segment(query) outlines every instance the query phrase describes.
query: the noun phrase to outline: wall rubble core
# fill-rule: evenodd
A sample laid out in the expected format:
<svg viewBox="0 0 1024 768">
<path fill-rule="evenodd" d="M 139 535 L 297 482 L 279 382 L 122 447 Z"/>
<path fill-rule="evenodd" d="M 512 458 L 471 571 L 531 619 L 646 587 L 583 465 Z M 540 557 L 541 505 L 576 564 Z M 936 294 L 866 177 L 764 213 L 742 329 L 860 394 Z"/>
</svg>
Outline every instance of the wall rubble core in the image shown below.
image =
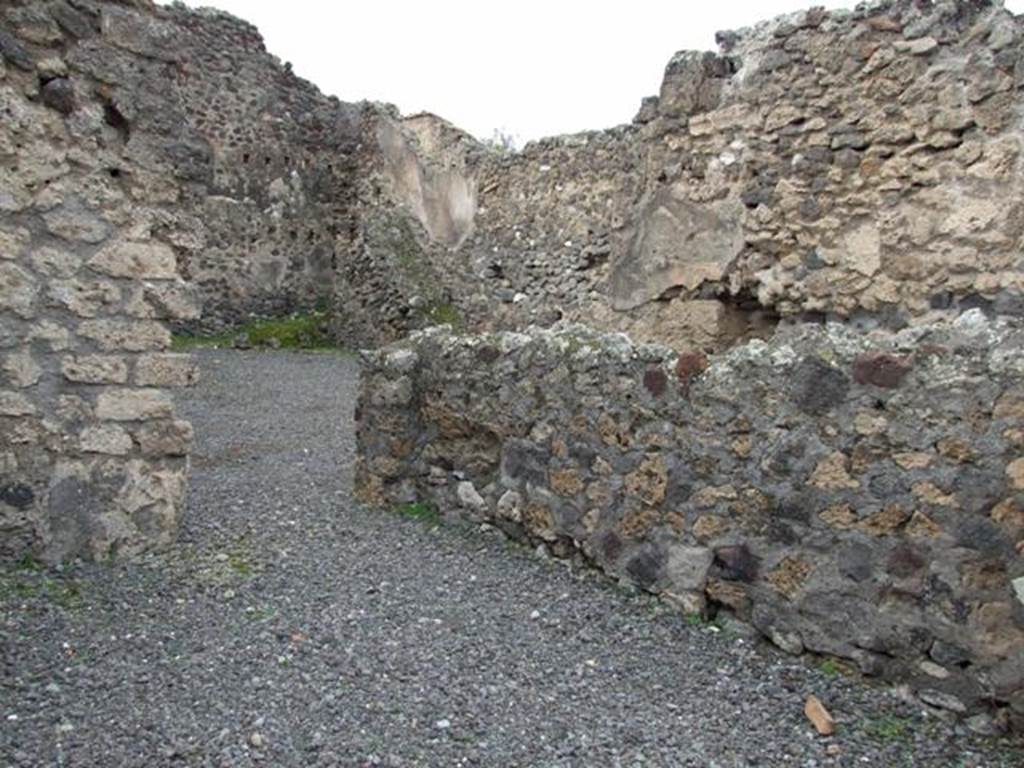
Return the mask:
<svg viewBox="0 0 1024 768">
<path fill-rule="evenodd" d="M 964 712 L 995 705 L 1018 723 L 1024 715 L 1024 604 L 1018 591 L 1024 577 L 1024 329 L 1019 322 L 990 321 L 975 309 L 951 324 L 867 335 L 837 324 L 797 326 L 708 359 L 575 326 L 461 337 L 442 328 L 416 333 L 406 341 L 365 355 L 366 368 L 358 406 L 357 494 L 370 505 L 394 507 L 421 500 L 548 548 L 556 556 L 579 556 L 614 577 L 667 598 L 688 612 L 727 607 L 788 652 L 812 651 L 851 659 L 866 674 L 908 681 L 927 703 Z"/>
</svg>

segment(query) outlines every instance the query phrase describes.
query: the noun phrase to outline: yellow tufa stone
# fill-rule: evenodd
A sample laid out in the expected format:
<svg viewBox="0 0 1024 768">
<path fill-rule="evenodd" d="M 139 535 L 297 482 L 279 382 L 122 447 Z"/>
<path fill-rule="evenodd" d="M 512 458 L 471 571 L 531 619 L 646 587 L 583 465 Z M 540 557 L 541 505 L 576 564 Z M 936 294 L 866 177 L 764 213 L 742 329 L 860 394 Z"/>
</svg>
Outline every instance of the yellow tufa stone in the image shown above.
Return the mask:
<svg viewBox="0 0 1024 768">
<path fill-rule="evenodd" d="M 627 494 L 638 498 L 645 504 L 649 506 L 656 506 L 664 500 L 667 487 L 668 476 L 667 467 L 663 456 L 659 454 L 652 454 L 643 459 L 638 468 L 625 476 L 624 487 Z"/>
<path fill-rule="evenodd" d="M 693 528 L 694 535 L 700 542 L 705 542 L 727 532 L 730 528 L 728 521 L 718 515 L 704 514 L 699 517 L 695 522 Z"/>
<path fill-rule="evenodd" d="M 553 470 L 549 472 L 549 487 L 557 494 L 568 497 L 575 496 L 584 490 L 584 484 L 577 469 L 571 468 L 565 468 L 563 469 Z"/>
<path fill-rule="evenodd" d="M 860 487 L 860 483 L 849 475 L 847 468 L 847 457 L 841 452 L 836 452 L 831 454 L 820 462 L 815 469 L 810 478 L 810 484 L 823 490 L 832 490 L 855 489 Z"/>
<path fill-rule="evenodd" d="M 1016 499 L 1011 497 L 1004 500 L 992 508 L 989 515 L 992 520 L 1000 525 L 1013 537 L 1024 535 L 1024 505 L 1018 503 Z"/>
<path fill-rule="evenodd" d="M 910 470 L 927 468 L 931 463 L 934 458 L 932 454 L 921 452 L 905 452 L 892 455 L 893 461 L 904 470 Z"/>
<path fill-rule="evenodd" d="M 708 486 L 701 489 L 694 493 L 690 499 L 691 503 L 700 508 L 710 508 L 723 501 L 733 501 L 738 498 L 738 494 L 734 486 L 730 484 L 719 486 Z"/>
<path fill-rule="evenodd" d="M 530 501 L 523 512 L 523 522 L 530 532 L 547 541 L 554 541 L 557 537 L 554 529 L 555 525 L 553 514 L 549 507 L 537 501 Z"/>
<path fill-rule="evenodd" d="M 641 538 L 657 524 L 660 519 L 660 515 L 657 511 L 650 508 L 640 508 L 629 512 L 624 516 L 619 525 L 619 530 L 626 538 Z"/>
<path fill-rule="evenodd" d="M 800 590 L 813 570 L 813 565 L 795 556 L 786 556 L 766 577 L 767 581 L 778 591 L 790 599 Z"/>
<path fill-rule="evenodd" d="M 923 481 L 914 484 L 912 488 L 913 494 L 922 502 L 933 506 L 948 507 L 954 508 L 959 507 L 959 503 L 954 495 L 945 492 L 930 481 Z"/>
<path fill-rule="evenodd" d="M 827 507 L 819 513 L 819 518 L 831 526 L 839 530 L 848 530 L 854 528 L 857 523 L 857 516 L 852 509 L 849 504 L 838 504 Z"/>
<path fill-rule="evenodd" d="M 748 458 L 751 454 L 753 447 L 753 442 L 752 437 L 748 434 L 737 437 L 732 443 L 731 448 L 734 454 L 741 458 Z"/>
<path fill-rule="evenodd" d="M 1009 464 L 1006 468 L 1006 474 L 1011 488 L 1018 490 L 1024 490 L 1024 458 L 1019 458 Z"/>
<path fill-rule="evenodd" d="M 919 511 L 915 511 L 907 525 L 905 530 L 908 536 L 916 538 L 935 538 L 942 533 L 942 528 L 923 512 Z"/>
<path fill-rule="evenodd" d="M 960 463 L 967 463 L 973 460 L 975 453 L 968 443 L 958 438 L 952 437 L 947 437 L 939 441 L 937 445 L 939 454 L 950 460 Z"/>
<path fill-rule="evenodd" d="M 874 536 L 880 537 L 894 533 L 909 519 L 910 513 L 898 505 L 889 505 L 871 515 L 857 525 L 857 528 Z"/>
</svg>

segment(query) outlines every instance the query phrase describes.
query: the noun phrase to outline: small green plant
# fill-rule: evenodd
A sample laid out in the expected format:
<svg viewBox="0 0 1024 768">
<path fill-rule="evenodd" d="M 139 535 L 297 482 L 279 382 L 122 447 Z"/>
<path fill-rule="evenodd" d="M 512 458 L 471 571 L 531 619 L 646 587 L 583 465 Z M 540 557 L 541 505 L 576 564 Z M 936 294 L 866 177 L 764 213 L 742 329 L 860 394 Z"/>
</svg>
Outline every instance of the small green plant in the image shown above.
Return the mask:
<svg viewBox="0 0 1024 768">
<path fill-rule="evenodd" d="M 867 721 L 863 728 L 863 732 L 869 737 L 879 741 L 894 741 L 906 738 L 910 731 L 909 724 L 905 718 L 893 716 L 885 716 Z"/>
<path fill-rule="evenodd" d="M 462 323 L 462 319 L 456 307 L 449 303 L 441 303 L 433 305 L 427 309 L 426 315 L 433 324 L 440 325 L 450 325 L 455 330 L 461 329 Z"/>
<path fill-rule="evenodd" d="M 42 565 L 30 553 L 26 553 L 19 559 L 15 562 L 15 568 L 20 571 L 36 572 L 42 570 Z"/>
<path fill-rule="evenodd" d="M 685 615 L 685 620 L 688 626 L 693 627 L 700 627 L 704 625 L 705 621 L 704 617 L 699 612 L 692 612 Z"/>
<path fill-rule="evenodd" d="M 251 575 L 253 571 L 252 565 L 246 557 L 239 553 L 231 553 L 228 558 L 228 565 L 231 569 L 240 576 L 247 577 Z"/>
<path fill-rule="evenodd" d="M 827 676 L 835 676 L 841 673 L 841 667 L 834 659 L 828 658 L 823 660 L 819 666 L 820 671 Z"/>
<path fill-rule="evenodd" d="M 396 512 L 401 516 L 422 521 L 433 524 L 439 523 L 440 519 L 440 515 L 434 506 L 423 502 L 415 502 L 398 507 Z"/>
<path fill-rule="evenodd" d="M 30 566 L 20 560 L 15 566 L 15 572 L 0 576 L 0 602 L 8 600 L 41 600 L 68 610 L 81 607 L 85 601 L 82 587 L 78 582 L 68 579 L 56 579 L 37 574 L 39 567 L 35 562 Z"/>
<path fill-rule="evenodd" d="M 253 346 L 289 349 L 306 349 L 319 350 L 338 349 L 337 345 L 327 332 L 326 327 L 328 316 L 327 310 L 317 310 L 312 312 L 279 318 L 256 320 L 230 332 L 205 335 L 176 335 L 172 341 L 172 348 L 179 351 L 205 347 L 231 347 L 238 336 L 245 336 Z"/>
</svg>

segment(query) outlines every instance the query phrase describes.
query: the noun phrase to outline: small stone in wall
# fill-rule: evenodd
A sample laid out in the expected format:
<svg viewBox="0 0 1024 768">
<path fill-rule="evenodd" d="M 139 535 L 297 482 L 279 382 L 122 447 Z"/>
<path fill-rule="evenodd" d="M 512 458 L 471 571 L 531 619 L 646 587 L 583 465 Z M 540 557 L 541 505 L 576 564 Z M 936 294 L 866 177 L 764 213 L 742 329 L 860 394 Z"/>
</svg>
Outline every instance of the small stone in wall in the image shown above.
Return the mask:
<svg viewBox="0 0 1024 768">
<path fill-rule="evenodd" d="M 845 400 L 850 387 L 849 380 L 841 371 L 818 357 L 805 357 L 794 369 L 791 379 L 793 383 L 793 401 L 800 410 L 810 415 L 823 415 L 838 406 Z"/>
<path fill-rule="evenodd" d="M 750 583 L 756 580 L 759 570 L 759 560 L 749 549 L 746 544 L 742 544 L 717 548 L 714 552 L 714 562 L 720 571 L 723 578 Z"/>
<path fill-rule="evenodd" d="M 24 349 L 19 352 L 10 355 L 5 359 L 2 369 L 9 384 L 17 388 L 24 388 L 32 386 L 40 380 L 42 374 L 42 370 L 33 359 L 28 349 Z"/>
<path fill-rule="evenodd" d="M 667 486 L 668 474 L 665 460 L 659 453 L 645 457 L 636 470 L 626 475 L 624 481 L 624 487 L 627 494 L 637 497 L 645 504 L 649 506 L 656 506 L 664 500 Z"/>
<path fill-rule="evenodd" d="M 145 243 L 119 242 L 106 247 L 88 261 L 89 268 L 108 276 L 135 279 L 174 279 L 177 275 L 177 266 L 175 254 L 170 247 L 159 243 Z"/>
<path fill-rule="evenodd" d="M 11 311 L 16 315 L 26 319 L 33 316 L 33 303 L 39 289 L 35 280 L 31 274 L 17 265 L 10 263 L 2 263 L 0 267 L 0 311 L 5 310 Z"/>
<path fill-rule="evenodd" d="M 168 348 L 171 343 L 171 336 L 169 331 L 159 323 L 150 321 L 110 320 L 104 319 L 86 321 L 80 324 L 79 329 L 80 335 L 96 341 L 100 348 L 105 351 L 121 350 L 125 351 L 142 352 Z"/>
<path fill-rule="evenodd" d="M 643 382 L 646 389 L 655 397 L 660 397 L 665 391 L 668 379 L 664 371 L 658 368 L 649 368 L 644 375 Z"/>
<path fill-rule="evenodd" d="M 1024 536 L 1024 504 L 1018 503 L 1016 499 L 1011 497 L 1004 500 L 993 507 L 989 514 L 992 521 L 1002 526 L 1011 537 Z"/>
<path fill-rule="evenodd" d="M 119 421 L 145 420 L 159 418 L 166 418 L 172 416 L 173 406 L 170 396 L 160 390 L 148 389 L 115 389 L 100 393 L 97 400 L 96 413 L 97 417 L 104 420 Z"/>
<path fill-rule="evenodd" d="M 90 384 L 122 384 L 127 382 L 128 372 L 127 365 L 124 358 L 115 356 L 91 355 L 86 355 L 75 357 L 64 357 L 61 364 L 61 370 L 67 381 Z"/>
<path fill-rule="evenodd" d="M 914 484 L 912 489 L 915 497 L 922 502 L 933 506 L 937 506 L 955 508 L 959 506 L 956 498 L 953 494 L 948 494 L 938 487 L 933 482 L 927 481 L 924 481 Z"/>
<path fill-rule="evenodd" d="M 183 456 L 188 454 L 194 438 L 193 430 L 189 422 L 177 420 L 161 420 L 144 425 L 136 435 L 141 449 L 144 455 L 152 457 L 171 456 Z"/>
<path fill-rule="evenodd" d="M 13 66 L 26 72 L 32 72 L 34 68 L 34 63 L 32 58 L 21 44 L 11 34 L 0 28 L 0 56 Z"/>
<path fill-rule="evenodd" d="M 910 517 L 910 513 L 898 504 L 891 504 L 867 517 L 857 527 L 861 530 L 874 536 L 885 536 L 893 533 L 903 525 Z"/>
<path fill-rule="evenodd" d="M 680 545 L 674 545 L 669 548 L 666 569 L 667 579 L 673 592 L 687 592 L 703 590 L 706 582 L 708 573 L 714 560 L 714 554 L 710 549 L 703 547 L 692 547 Z"/>
<path fill-rule="evenodd" d="M 578 470 L 570 468 L 552 470 L 549 474 L 549 485 L 554 492 L 562 496 L 574 496 L 582 492 L 584 485 L 580 477 Z"/>
<path fill-rule="evenodd" d="M 507 490 L 499 499 L 497 505 L 497 512 L 500 517 L 516 522 L 520 522 L 522 517 L 521 508 L 522 499 L 519 493 L 513 490 Z"/>
<path fill-rule="evenodd" d="M 531 533 L 547 541 L 553 541 L 557 538 L 554 528 L 555 524 L 551 509 L 543 503 L 532 501 L 527 504 L 523 517 L 523 522 Z"/>
<path fill-rule="evenodd" d="M 101 425 L 84 429 L 79 438 L 80 447 L 83 452 L 119 456 L 127 455 L 132 449 L 133 445 L 131 437 L 120 427 L 113 425 Z"/>
<path fill-rule="evenodd" d="M 859 435 L 864 436 L 873 436 L 884 434 L 888 427 L 888 420 L 883 416 L 877 413 L 869 411 L 862 411 L 855 415 L 853 423 L 854 428 Z"/>
<path fill-rule="evenodd" d="M 36 409 L 24 395 L 18 392 L 0 391 L 0 416 L 30 416 L 36 414 Z"/>
<path fill-rule="evenodd" d="M 27 509 L 35 502 L 36 498 L 35 492 L 27 485 L 16 483 L 0 486 L 0 503 L 7 505 L 16 509 Z"/>
<path fill-rule="evenodd" d="M 64 115 L 69 115 L 76 109 L 77 101 L 75 90 L 73 85 L 68 78 L 59 77 L 51 80 L 42 87 L 42 99 L 43 103 Z"/>
<path fill-rule="evenodd" d="M 472 482 L 464 481 L 459 483 L 456 489 L 456 494 L 458 499 L 462 506 L 474 512 L 482 514 L 487 512 L 487 503 L 474 486 Z"/>
<path fill-rule="evenodd" d="M 618 527 L 619 532 L 626 538 L 639 539 L 644 537 L 659 521 L 660 515 L 654 510 L 647 508 L 630 510 L 623 517 Z"/>
<path fill-rule="evenodd" d="M 932 454 L 921 452 L 904 452 L 895 454 L 892 457 L 894 462 L 903 469 L 908 470 L 921 469 L 926 468 L 930 465 L 934 458 Z"/>
<path fill-rule="evenodd" d="M 189 354 L 162 353 L 141 356 L 136 364 L 135 371 L 135 382 L 141 386 L 172 387 L 186 387 L 194 385 L 198 379 L 198 368 Z"/>
<path fill-rule="evenodd" d="M 836 504 L 828 507 L 819 513 L 819 518 L 831 526 L 839 530 L 848 530 L 854 527 L 857 522 L 857 516 L 853 511 L 849 504 Z"/>
<path fill-rule="evenodd" d="M 71 200 L 44 214 L 43 217 L 48 231 L 55 236 L 70 242 L 81 242 L 89 244 L 97 244 L 106 239 L 110 232 L 110 226 L 97 215 L 75 200 Z"/>
<path fill-rule="evenodd" d="M 693 528 L 693 534 L 699 541 L 706 542 L 728 531 L 730 527 L 728 522 L 720 516 L 708 514 L 703 514 L 695 522 Z"/>
<path fill-rule="evenodd" d="M 841 452 L 836 451 L 820 461 L 810 478 L 810 484 L 823 490 L 855 489 L 860 487 L 859 481 L 851 478 L 847 470 L 847 457 Z"/>
<path fill-rule="evenodd" d="M 695 492 L 690 498 L 690 503 L 699 508 L 710 508 L 716 506 L 719 502 L 728 501 L 734 501 L 739 497 L 735 487 L 730 484 L 720 486 L 707 486 Z"/>
<path fill-rule="evenodd" d="M 708 361 L 705 355 L 700 352 L 689 352 L 680 354 L 676 362 L 675 369 L 675 373 L 684 389 L 688 389 L 691 384 L 708 366 Z"/>
<path fill-rule="evenodd" d="M 793 556 L 787 556 L 767 575 L 766 579 L 774 588 L 787 597 L 791 599 L 800 589 L 813 569 L 810 563 Z"/>
<path fill-rule="evenodd" d="M 731 445 L 731 449 L 735 455 L 741 458 L 747 458 L 751 455 L 753 448 L 753 438 L 748 434 L 741 435 L 734 440 Z"/>
<path fill-rule="evenodd" d="M 933 520 L 923 512 L 919 511 L 915 511 L 912 516 L 905 529 L 908 536 L 915 538 L 926 538 L 930 539 L 939 536 L 942 532 L 942 528 Z"/>
<path fill-rule="evenodd" d="M 1003 393 L 996 402 L 992 415 L 993 419 L 1024 420 L 1024 392 L 1020 391 L 1009 391 Z"/>
<path fill-rule="evenodd" d="M 1006 476 L 1009 482 L 1010 487 L 1016 490 L 1024 490 L 1024 458 L 1019 458 L 1007 465 L 1006 470 Z"/>
<path fill-rule="evenodd" d="M 872 353 L 859 356 L 854 362 L 852 372 L 853 377 L 856 382 L 863 385 L 871 385 L 881 388 L 897 388 L 909 371 L 911 366 L 908 360 L 904 358 L 882 353 Z"/>
<path fill-rule="evenodd" d="M 957 463 L 966 463 L 971 462 L 974 458 L 974 451 L 966 441 L 955 437 L 947 437 L 942 439 L 938 442 L 937 447 L 939 454 Z"/>
</svg>

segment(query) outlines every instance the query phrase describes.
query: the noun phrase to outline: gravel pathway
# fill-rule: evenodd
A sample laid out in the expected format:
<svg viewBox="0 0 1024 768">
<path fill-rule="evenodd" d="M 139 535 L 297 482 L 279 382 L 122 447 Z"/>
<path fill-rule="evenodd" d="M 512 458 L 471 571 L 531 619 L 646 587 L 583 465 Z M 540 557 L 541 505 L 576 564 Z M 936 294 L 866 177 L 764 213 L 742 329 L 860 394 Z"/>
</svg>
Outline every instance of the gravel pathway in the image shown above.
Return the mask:
<svg viewBox="0 0 1024 768">
<path fill-rule="evenodd" d="M 178 398 L 198 433 L 187 519 L 180 543 L 170 552 L 133 565 L 75 565 L 49 573 L 24 564 L 0 570 L 0 766 L 782 766 L 1021 766 L 1021 745 L 981 739 L 839 671 L 783 656 L 735 626 L 694 625 L 645 596 L 624 593 L 587 571 L 578 573 L 480 530 L 432 525 L 359 507 L 348 496 L 354 446 L 351 419 L 359 369 L 355 360 L 337 355 L 203 350 L 203 383 Z M 804 696 L 813 691 L 829 706 L 839 723 L 835 738 L 816 737 L 802 713 Z"/>
</svg>

